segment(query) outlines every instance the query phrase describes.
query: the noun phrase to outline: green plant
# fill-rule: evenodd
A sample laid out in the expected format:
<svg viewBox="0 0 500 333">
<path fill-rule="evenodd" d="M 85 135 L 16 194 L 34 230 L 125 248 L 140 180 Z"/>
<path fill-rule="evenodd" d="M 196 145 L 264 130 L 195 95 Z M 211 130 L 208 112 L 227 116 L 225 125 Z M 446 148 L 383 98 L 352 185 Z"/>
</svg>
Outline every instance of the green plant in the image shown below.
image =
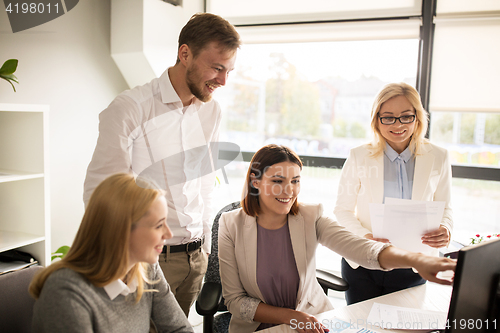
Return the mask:
<svg viewBox="0 0 500 333">
<path fill-rule="evenodd" d="M 11 84 L 14 90 L 14 92 L 16 91 L 15 87 L 12 82 L 15 82 L 19 84 L 17 77 L 13 74 L 16 70 L 17 69 L 18 61 L 17 59 L 10 59 L 6 61 L 5 61 L 1 68 L 0 69 L 0 78 L 4 79 L 5 80 Z"/>
<path fill-rule="evenodd" d="M 52 261 L 57 258 L 59 258 L 61 259 L 65 257 L 68 252 L 70 248 L 69 246 L 60 246 L 53 254 L 52 252 L 51 261 Z"/>
</svg>

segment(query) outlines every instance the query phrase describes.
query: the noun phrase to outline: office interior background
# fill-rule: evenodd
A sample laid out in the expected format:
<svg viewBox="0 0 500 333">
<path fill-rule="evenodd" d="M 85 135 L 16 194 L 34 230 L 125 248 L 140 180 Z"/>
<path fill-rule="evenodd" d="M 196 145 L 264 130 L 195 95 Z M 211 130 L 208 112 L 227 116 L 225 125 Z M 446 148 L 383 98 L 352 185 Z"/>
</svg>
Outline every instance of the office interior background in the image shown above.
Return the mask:
<svg viewBox="0 0 500 333">
<path fill-rule="evenodd" d="M 306 166 L 302 173 L 300 201 L 322 202 L 326 215 L 333 216 L 341 167 L 350 149 L 371 140 L 370 111 L 375 94 L 386 83 L 404 81 L 417 88 L 430 115 L 429 140 L 450 150 L 453 167 L 452 205 L 455 225 L 453 239 L 466 244 L 477 234 L 500 233 L 500 1 L 496 0 L 313 0 L 307 1 L 285 0 L 184 0 L 179 7 L 160 0 L 81 0 L 75 8 L 55 20 L 34 28 L 13 34 L 5 11 L 0 12 L 0 63 L 13 57 L 19 60 L 17 93 L 5 82 L 0 82 L 0 103 L 49 104 L 49 160 L 51 239 L 51 249 L 71 244 L 83 214 L 83 183 L 98 135 L 98 114 L 123 90 L 148 82 L 175 63 L 178 32 L 193 13 L 205 11 L 221 15 L 236 26 L 244 42 L 227 85 L 215 94 L 224 112 L 221 140 L 236 143 L 245 154 L 225 167 L 228 183 L 219 169 L 214 195 L 214 212 L 240 198 L 250 155 L 266 143 L 277 143 L 289 146 L 301 155 Z M 339 271 L 340 258 L 323 248 L 318 248 L 318 266 Z"/>
</svg>

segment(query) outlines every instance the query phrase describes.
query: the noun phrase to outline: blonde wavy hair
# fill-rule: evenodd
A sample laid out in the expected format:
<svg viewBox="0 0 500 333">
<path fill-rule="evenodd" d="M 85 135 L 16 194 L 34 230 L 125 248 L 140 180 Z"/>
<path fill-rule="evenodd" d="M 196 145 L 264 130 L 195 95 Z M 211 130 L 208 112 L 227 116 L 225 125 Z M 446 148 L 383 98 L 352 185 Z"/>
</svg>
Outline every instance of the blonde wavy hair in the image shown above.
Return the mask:
<svg viewBox="0 0 500 333">
<path fill-rule="evenodd" d="M 129 257 L 129 242 L 131 231 L 134 226 L 149 209 L 152 204 L 159 196 L 163 195 L 163 191 L 159 189 L 151 182 L 144 181 L 136 183 L 135 179 L 132 175 L 121 173 L 109 177 L 97 186 L 92 195 L 73 243 L 67 255 L 61 260 L 50 265 L 35 276 L 29 287 L 29 292 L 35 299 L 39 297 L 45 282 L 52 273 L 62 268 L 69 268 L 81 274 L 97 287 L 102 287 L 118 279 L 125 278 L 128 282 L 136 278 L 138 283 L 136 301 L 138 303 L 143 294 L 145 281 L 151 283 L 146 276 L 149 263 L 136 263 L 127 273 Z"/>
<path fill-rule="evenodd" d="M 384 152 L 386 145 L 386 140 L 382 135 L 379 128 L 380 124 L 379 117 L 379 113 L 383 103 L 397 96 L 405 96 L 413 107 L 416 115 L 415 128 L 409 144 L 409 148 L 413 155 L 419 155 L 421 152 L 421 147 L 427 140 L 425 136 L 428 126 L 428 114 L 424 109 L 422 105 L 419 93 L 415 88 L 403 82 L 399 83 L 391 83 L 384 86 L 375 98 L 371 113 L 371 126 L 374 133 L 374 140 L 370 145 L 370 153 L 372 157 L 376 157 Z"/>
</svg>

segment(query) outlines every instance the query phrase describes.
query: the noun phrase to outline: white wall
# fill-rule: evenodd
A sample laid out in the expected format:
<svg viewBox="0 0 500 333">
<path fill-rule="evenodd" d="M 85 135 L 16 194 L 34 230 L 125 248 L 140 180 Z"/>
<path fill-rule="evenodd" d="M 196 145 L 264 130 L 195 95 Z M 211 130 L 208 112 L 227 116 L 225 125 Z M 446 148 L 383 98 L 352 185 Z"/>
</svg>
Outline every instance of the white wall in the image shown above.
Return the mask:
<svg viewBox="0 0 500 333">
<path fill-rule="evenodd" d="M 93 153 L 98 134 L 98 114 L 112 101 L 114 97 L 128 87 L 122 75 L 110 55 L 110 34 L 111 0 L 85 0 L 79 2 L 77 6 L 63 16 L 37 27 L 13 34 L 4 7 L 0 4 L 0 64 L 11 58 L 19 59 L 19 65 L 15 74 L 21 83 L 16 86 L 16 93 L 5 80 L 0 80 L 0 103 L 46 104 L 50 106 L 50 189 L 52 236 L 52 251 L 63 245 L 71 245 L 84 212 L 83 199 L 83 184 L 87 167 Z M 183 10 L 185 20 L 178 30 L 167 33 L 177 35 L 182 26 L 194 12 L 203 10 L 203 0 L 189 1 L 189 6 Z M 175 57 L 170 63 L 175 64 Z"/>
<path fill-rule="evenodd" d="M 15 93 L 7 82 L 0 80 L 0 102 L 9 103 L 46 104 L 50 106 L 49 126 L 50 130 L 50 178 L 52 238 L 52 251 L 63 245 L 71 245 L 83 215 L 83 183 L 87 166 L 91 158 L 98 134 L 98 113 L 107 106 L 116 95 L 127 88 L 126 84 L 110 55 L 110 0 L 86 0 L 79 2 L 77 6 L 66 14 L 50 22 L 31 29 L 13 34 L 4 8 L 0 4 L 0 64 L 10 58 L 19 58 L 19 66 L 15 74 L 20 81 Z"/>
<path fill-rule="evenodd" d="M 178 36 L 182 28 L 194 13 L 203 12 L 203 0 L 194 0 L 184 1 L 183 6 L 175 6 L 159 0 L 111 0 L 112 9 L 111 14 L 111 50 L 112 56 L 130 87 L 145 84 L 155 77 L 159 77 L 167 67 L 172 66 L 177 59 Z"/>
</svg>

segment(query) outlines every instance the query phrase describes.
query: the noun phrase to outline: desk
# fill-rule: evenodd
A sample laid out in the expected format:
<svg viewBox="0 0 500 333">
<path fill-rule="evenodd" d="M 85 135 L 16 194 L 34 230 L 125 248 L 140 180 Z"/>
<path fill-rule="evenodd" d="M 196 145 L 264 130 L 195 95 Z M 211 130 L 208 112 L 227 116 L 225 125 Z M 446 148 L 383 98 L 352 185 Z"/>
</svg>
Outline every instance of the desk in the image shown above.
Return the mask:
<svg viewBox="0 0 500 333">
<path fill-rule="evenodd" d="M 335 317 L 351 323 L 357 328 L 356 323 L 359 323 L 359 328 L 362 328 L 365 323 L 372 306 L 374 302 L 383 304 L 427 310 L 448 312 L 452 291 L 452 287 L 428 282 L 426 284 L 382 296 L 361 302 L 349 306 L 341 307 L 315 316 L 321 322 L 328 320 Z M 296 333 L 297 331 L 292 329 L 287 325 L 280 325 L 272 328 L 260 331 L 263 333 Z M 389 330 L 373 327 L 371 328 L 381 332 L 403 332 L 408 333 L 408 330 Z"/>
</svg>

